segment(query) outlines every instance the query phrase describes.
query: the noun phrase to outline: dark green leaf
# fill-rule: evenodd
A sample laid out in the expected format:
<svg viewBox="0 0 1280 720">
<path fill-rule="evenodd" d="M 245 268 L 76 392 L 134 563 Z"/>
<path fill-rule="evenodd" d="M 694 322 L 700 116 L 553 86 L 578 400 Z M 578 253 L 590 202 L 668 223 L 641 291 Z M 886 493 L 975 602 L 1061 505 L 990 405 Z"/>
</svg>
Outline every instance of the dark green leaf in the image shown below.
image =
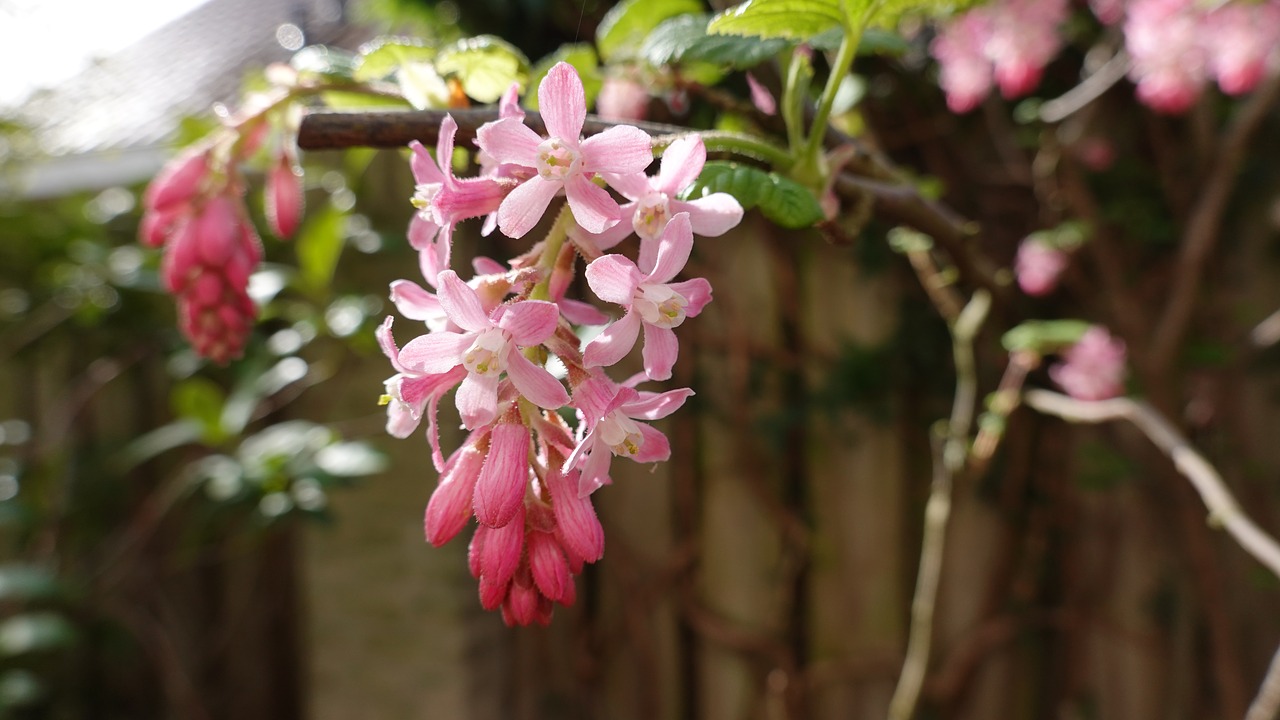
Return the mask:
<svg viewBox="0 0 1280 720">
<path fill-rule="evenodd" d="M 744 209 L 759 208 L 766 218 L 784 228 L 797 229 L 809 227 L 823 219 L 824 213 L 817 199 L 805 187 L 785 177 L 750 166 L 724 161 L 707 162 L 697 181 L 684 192 L 683 198 L 698 198 L 714 192 L 725 192 L 735 197 Z"/>
<path fill-rule="evenodd" d="M 669 18 L 685 14 L 697 14 L 703 11 L 703 5 L 696 0 L 625 0 L 609 10 L 597 28 L 596 42 L 601 58 L 608 62 L 636 57 L 641 45 L 654 28 Z"/>
<path fill-rule="evenodd" d="M 697 61 L 719 64 L 741 69 L 756 66 L 783 51 L 790 44 L 784 39 L 763 40 L 759 38 L 728 35 L 708 35 L 706 31 L 710 17 L 705 15 L 683 15 L 665 20 L 647 37 L 640 50 L 641 57 L 652 65 L 658 66 Z"/>
</svg>

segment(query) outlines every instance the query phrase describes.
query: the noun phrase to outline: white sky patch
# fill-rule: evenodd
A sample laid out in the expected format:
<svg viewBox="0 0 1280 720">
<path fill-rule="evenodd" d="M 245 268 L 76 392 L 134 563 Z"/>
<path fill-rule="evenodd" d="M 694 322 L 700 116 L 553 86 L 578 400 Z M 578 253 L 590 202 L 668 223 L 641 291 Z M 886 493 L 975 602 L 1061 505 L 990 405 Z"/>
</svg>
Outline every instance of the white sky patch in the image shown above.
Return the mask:
<svg viewBox="0 0 1280 720">
<path fill-rule="evenodd" d="M 76 75 L 98 58 L 107 56 L 131 45 L 153 31 L 204 4 L 206 0 L 0 0 L 0 68 L 0 107 L 18 105 L 34 90 L 55 85 Z"/>
</svg>

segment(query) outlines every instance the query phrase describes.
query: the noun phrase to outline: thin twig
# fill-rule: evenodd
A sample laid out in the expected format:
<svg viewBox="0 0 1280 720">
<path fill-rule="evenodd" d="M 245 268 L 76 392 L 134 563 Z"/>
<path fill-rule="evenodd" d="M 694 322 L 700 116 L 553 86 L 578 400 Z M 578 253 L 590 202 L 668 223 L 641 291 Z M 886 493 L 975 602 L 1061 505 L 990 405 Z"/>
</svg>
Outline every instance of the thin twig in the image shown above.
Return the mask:
<svg viewBox="0 0 1280 720">
<path fill-rule="evenodd" d="M 1245 720 L 1274 720 L 1280 716 L 1280 650 L 1277 650 L 1258 693 L 1245 716 Z"/>
<path fill-rule="evenodd" d="M 1130 57 L 1121 49 L 1094 73 L 1060 97 L 1045 102 L 1040 109 L 1040 120 L 1047 123 L 1055 123 L 1065 119 L 1094 101 L 1123 78 L 1130 68 Z"/>
</svg>

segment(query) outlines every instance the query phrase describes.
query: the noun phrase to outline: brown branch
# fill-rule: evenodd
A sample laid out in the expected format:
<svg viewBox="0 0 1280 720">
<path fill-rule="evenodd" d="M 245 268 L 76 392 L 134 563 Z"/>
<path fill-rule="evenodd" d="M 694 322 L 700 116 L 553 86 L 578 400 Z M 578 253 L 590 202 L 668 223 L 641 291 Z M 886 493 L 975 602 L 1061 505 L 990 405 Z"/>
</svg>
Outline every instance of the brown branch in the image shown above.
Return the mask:
<svg viewBox="0 0 1280 720">
<path fill-rule="evenodd" d="M 1241 168 L 1247 156 L 1248 146 L 1267 114 L 1280 96 L 1280 74 L 1265 82 L 1241 108 L 1226 129 L 1198 201 L 1193 208 L 1184 235 L 1171 286 L 1172 292 L 1158 323 L 1151 347 L 1151 360 L 1156 366 L 1168 368 L 1174 361 L 1174 353 L 1186 334 L 1190 320 L 1198 299 L 1198 292 L 1208 259 L 1217 244 L 1221 231 L 1221 222 Z"/>
</svg>

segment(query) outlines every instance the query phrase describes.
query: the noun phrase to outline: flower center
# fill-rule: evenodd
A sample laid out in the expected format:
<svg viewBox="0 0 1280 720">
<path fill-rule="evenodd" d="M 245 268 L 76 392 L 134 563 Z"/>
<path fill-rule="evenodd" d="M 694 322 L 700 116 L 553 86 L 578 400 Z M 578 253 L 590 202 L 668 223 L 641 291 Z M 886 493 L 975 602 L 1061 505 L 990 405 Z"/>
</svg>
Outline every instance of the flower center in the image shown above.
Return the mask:
<svg viewBox="0 0 1280 720">
<path fill-rule="evenodd" d="M 669 199 L 665 193 L 651 191 L 647 193 L 638 201 L 635 213 L 632 220 L 633 228 L 639 237 L 646 239 L 655 239 L 665 227 L 670 216 L 669 209 Z"/>
<path fill-rule="evenodd" d="M 542 142 L 537 148 L 536 161 L 536 167 L 539 175 L 544 179 L 562 181 L 581 171 L 582 160 L 578 151 L 559 138 L 553 137 Z"/>
<path fill-rule="evenodd" d="M 600 439 L 609 446 L 614 455 L 632 457 L 637 454 L 643 445 L 643 436 L 640 432 L 638 424 L 631 418 L 625 415 L 619 410 L 615 410 L 601 420 L 596 431 Z"/>
<path fill-rule="evenodd" d="M 421 211 L 427 211 L 442 188 L 442 183 L 427 183 L 417 185 L 415 189 L 415 193 L 411 201 L 414 207 Z"/>
<path fill-rule="evenodd" d="M 480 333 L 463 357 L 463 365 L 470 372 L 482 375 L 497 375 L 505 370 L 506 364 L 504 356 L 507 342 L 507 334 L 499 328 L 491 328 Z"/>
<path fill-rule="evenodd" d="M 641 284 L 637 289 L 632 302 L 633 308 L 639 312 L 644 322 L 663 328 L 675 328 L 682 324 L 686 316 L 685 311 L 688 300 L 665 284 Z"/>
</svg>

